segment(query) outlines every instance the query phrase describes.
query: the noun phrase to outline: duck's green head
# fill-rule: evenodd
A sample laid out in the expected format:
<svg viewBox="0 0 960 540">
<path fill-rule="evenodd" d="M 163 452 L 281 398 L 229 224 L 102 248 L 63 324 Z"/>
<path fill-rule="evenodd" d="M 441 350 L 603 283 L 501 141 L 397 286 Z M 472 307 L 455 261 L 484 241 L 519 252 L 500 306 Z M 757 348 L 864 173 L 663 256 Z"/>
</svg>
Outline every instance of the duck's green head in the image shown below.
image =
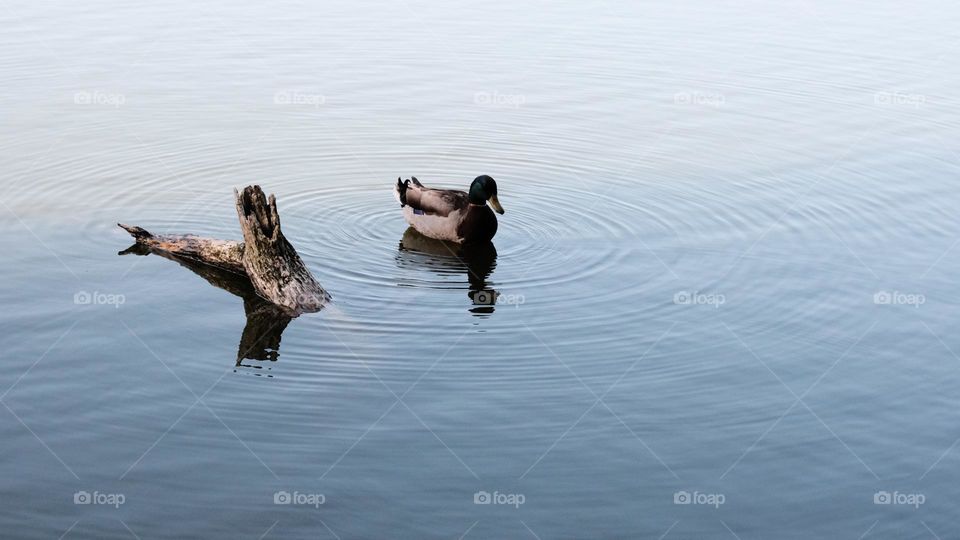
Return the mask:
<svg viewBox="0 0 960 540">
<path fill-rule="evenodd" d="M 504 214 L 505 212 L 503 208 L 500 204 L 497 197 L 497 185 L 494 179 L 487 175 L 480 175 L 472 183 L 469 190 L 469 203 L 474 204 L 483 205 L 489 202 L 490 206 L 499 214 Z"/>
</svg>

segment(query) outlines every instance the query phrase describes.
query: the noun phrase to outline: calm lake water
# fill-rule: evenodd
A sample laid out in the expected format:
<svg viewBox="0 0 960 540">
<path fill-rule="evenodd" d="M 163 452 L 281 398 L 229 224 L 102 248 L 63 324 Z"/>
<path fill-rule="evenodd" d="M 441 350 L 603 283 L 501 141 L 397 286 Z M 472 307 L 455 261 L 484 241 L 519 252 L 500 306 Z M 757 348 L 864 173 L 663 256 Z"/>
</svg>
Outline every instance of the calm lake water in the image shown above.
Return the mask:
<svg viewBox="0 0 960 540">
<path fill-rule="evenodd" d="M 0 10 L 0 154 L 5 188 L 0 204 L 2 385 L 0 389 L 0 531 L 19 538 L 947 538 L 960 534 L 960 387 L 958 182 L 960 10 L 948 2 L 641 3 L 376 1 L 360 4 L 189 2 L 10 2 Z M 243 300 L 168 259 L 119 253 L 131 244 L 117 221 L 154 231 L 239 239 L 232 189 L 255 182 L 277 196 L 285 234 L 334 299 L 324 310 L 288 321 L 247 319 Z M 460 259 L 408 232 L 390 190 L 398 175 L 463 190 L 479 173 L 496 177 L 505 209 L 493 251 Z M 502 295 L 497 306 L 475 306 L 470 294 L 489 289 Z"/>
</svg>

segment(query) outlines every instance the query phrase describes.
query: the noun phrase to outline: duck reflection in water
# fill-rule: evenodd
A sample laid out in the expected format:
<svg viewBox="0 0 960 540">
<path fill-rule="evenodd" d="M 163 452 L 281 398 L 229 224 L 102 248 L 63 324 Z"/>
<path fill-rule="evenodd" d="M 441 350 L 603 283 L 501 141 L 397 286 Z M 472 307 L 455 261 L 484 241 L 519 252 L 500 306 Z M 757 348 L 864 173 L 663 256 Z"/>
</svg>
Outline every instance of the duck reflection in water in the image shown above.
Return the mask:
<svg viewBox="0 0 960 540">
<path fill-rule="evenodd" d="M 467 296 L 471 306 L 469 311 L 479 316 L 492 314 L 495 310 L 496 299 L 500 294 L 486 282 L 496 267 L 497 251 L 492 242 L 462 245 L 429 238 L 410 227 L 404 233 L 399 245 L 397 263 L 402 266 L 407 264 L 421 268 L 426 267 L 441 275 L 446 275 L 466 273 L 469 287 Z"/>
<path fill-rule="evenodd" d="M 194 260 L 151 249 L 141 244 L 134 244 L 118 255 L 147 255 L 151 253 L 176 262 L 203 278 L 212 285 L 227 291 L 241 298 L 246 316 L 246 324 L 241 335 L 235 366 L 239 368 L 263 369 L 259 363 L 244 363 L 245 359 L 259 362 L 268 361 L 274 362 L 278 360 L 280 343 L 282 334 L 289 322 L 297 316 L 259 297 L 256 293 L 251 282 L 245 275 L 241 275 Z"/>
</svg>

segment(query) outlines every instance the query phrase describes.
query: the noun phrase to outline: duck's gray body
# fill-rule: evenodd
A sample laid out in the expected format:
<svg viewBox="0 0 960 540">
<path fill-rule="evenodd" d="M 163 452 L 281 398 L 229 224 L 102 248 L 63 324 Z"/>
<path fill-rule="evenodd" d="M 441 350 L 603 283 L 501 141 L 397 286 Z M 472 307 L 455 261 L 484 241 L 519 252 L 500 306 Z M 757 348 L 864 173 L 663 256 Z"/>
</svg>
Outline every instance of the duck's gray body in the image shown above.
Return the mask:
<svg viewBox="0 0 960 540">
<path fill-rule="evenodd" d="M 428 188 L 424 186 L 414 177 L 404 182 L 398 181 L 394 189 L 394 194 L 402 206 L 405 220 L 416 230 L 427 237 L 464 244 L 490 241 L 497 232 L 498 224 L 493 210 L 485 204 L 473 204 L 465 191 Z"/>
</svg>

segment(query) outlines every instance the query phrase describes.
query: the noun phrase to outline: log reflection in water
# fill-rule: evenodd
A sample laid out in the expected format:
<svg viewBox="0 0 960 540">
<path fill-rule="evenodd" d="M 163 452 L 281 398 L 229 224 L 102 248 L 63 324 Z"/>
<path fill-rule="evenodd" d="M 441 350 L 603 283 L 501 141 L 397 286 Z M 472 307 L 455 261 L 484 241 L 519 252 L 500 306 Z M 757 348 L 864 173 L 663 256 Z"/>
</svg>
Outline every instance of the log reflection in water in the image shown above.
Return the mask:
<svg viewBox="0 0 960 540">
<path fill-rule="evenodd" d="M 246 316 L 246 324 L 241 335 L 235 366 L 259 369 L 259 365 L 242 363 L 245 359 L 261 361 L 277 361 L 282 334 L 289 323 L 297 315 L 259 297 L 247 276 L 209 265 L 199 261 L 150 248 L 138 243 L 119 253 L 119 255 L 138 255 L 142 256 L 153 254 L 177 262 L 216 287 L 227 291 L 241 298 Z"/>
</svg>

